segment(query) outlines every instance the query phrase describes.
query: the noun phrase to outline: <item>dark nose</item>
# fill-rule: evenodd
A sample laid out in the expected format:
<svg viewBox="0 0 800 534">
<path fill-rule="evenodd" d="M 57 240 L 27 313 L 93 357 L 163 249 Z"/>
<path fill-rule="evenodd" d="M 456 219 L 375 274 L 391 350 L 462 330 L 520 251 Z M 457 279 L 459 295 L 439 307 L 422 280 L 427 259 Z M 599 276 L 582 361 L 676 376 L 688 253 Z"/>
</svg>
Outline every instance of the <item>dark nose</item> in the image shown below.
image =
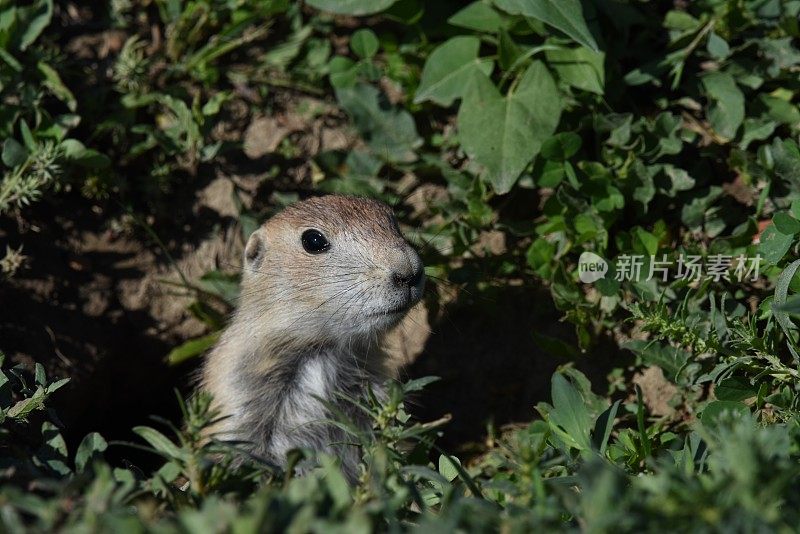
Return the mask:
<svg viewBox="0 0 800 534">
<path fill-rule="evenodd" d="M 394 284 L 398 287 L 407 287 L 405 286 L 413 287 L 419 284 L 422 278 L 424 273 L 423 269 L 419 268 L 409 273 L 404 273 L 394 272 L 392 276 Z"/>
</svg>

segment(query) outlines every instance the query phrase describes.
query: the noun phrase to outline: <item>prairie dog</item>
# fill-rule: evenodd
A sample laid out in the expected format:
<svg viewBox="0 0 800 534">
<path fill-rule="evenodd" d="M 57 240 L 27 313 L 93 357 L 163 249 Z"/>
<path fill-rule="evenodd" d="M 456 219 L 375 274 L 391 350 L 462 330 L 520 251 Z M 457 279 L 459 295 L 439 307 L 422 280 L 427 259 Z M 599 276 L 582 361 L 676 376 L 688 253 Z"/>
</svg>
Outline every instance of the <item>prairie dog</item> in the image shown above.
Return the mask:
<svg viewBox="0 0 800 534">
<path fill-rule="evenodd" d="M 332 419 L 321 399 L 335 404 L 359 424 L 368 425 L 365 415 L 338 396 L 342 394 L 358 398 L 369 384 L 380 396 L 388 371 L 382 344 L 385 334 L 400 322 L 410 308 L 420 300 L 425 282 L 422 261 L 403 237 L 390 207 L 378 201 L 347 196 L 324 196 L 297 202 L 271 218 L 250 236 L 245 248 L 240 300 L 231 322 L 206 360 L 201 387 L 211 393 L 223 419 L 213 430 L 217 437 L 248 442 L 251 453 L 283 466 L 287 450 L 301 446 L 338 455 L 348 476 L 354 477 L 359 454 L 355 447 L 341 445 L 348 439 L 343 431 L 324 421 Z"/>
</svg>

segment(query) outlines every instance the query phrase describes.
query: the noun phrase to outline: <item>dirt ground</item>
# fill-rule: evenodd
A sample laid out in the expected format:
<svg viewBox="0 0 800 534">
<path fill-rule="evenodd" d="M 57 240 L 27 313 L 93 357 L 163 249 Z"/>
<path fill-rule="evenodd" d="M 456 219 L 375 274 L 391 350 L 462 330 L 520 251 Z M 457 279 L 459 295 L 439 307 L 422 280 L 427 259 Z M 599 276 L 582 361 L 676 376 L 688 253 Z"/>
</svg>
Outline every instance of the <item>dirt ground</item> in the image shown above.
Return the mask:
<svg viewBox="0 0 800 534">
<path fill-rule="evenodd" d="M 234 191 L 245 205 L 268 206 L 272 189 L 291 190 L 309 179 L 311 156 L 323 150 L 352 148 L 356 137 L 343 126 L 345 120 L 323 102 L 308 100 L 301 103 L 290 101 L 273 116 L 240 117 L 216 134 L 223 140 L 243 143 L 245 157 L 203 168 L 171 193 L 163 217 L 142 221 L 159 237 L 160 244 L 113 201 L 92 203 L 75 192 L 52 195 L 24 211 L 24 217 L 0 219 L 0 245 L 23 246 L 29 262 L 8 282 L 0 282 L 0 345 L 13 362 L 42 362 L 52 377 L 71 377 L 71 384 L 55 396 L 55 407 L 69 431 L 68 441 L 74 444 L 88 431 L 99 431 L 109 439 L 132 439 L 131 426 L 148 423 L 149 414 L 178 419 L 175 389 L 186 395 L 191 389 L 199 358 L 174 368 L 164 363 L 168 351 L 179 343 L 205 332 L 205 327 L 186 310 L 193 299 L 176 287 L 180 272 L 192 282 L 210 270 L 234 271 L 239 264 L 243 242 Z M 445 444 L 455 447 L 481 438 L 489 421 L 497 425 L 534 419 L 534 404 L 549 399 L 550 375 L 564 361 L 538 348 L 534 332 L 554 336 L 575 345 L 571 325 L 561 322 L 545 287 L 518 286 L 475 293 L 460 291 L 443 310 L 416 309 L 389 342 L 404 378 L 435 375 L 443 378 L 414 399 L 414 413 L 423 420 L 450 414 L 454 417 L 445 434 Z M 609 369 L 622 364 L 627 357 L 609 343 L 580 358 L 577 366 L 602 382 Z M 301 152 L 290 159 L 273 154 L 287 136 Z M 265 169 L 280 165 L 280 179 L 264 180 Z M 487 233 L 486 248 L 493 249 L 504 245 Z M 431 292 L 441 282 L 430 280 Z"/>
<path fill-rule="evenodd" d="M 0 285 L 0 340 L 12 361 L 45 363 L 50 376 L 70 376 L 72 384 L 56 397 L 56 406 L 73 443 L 89 431 L 98 430 L 110 439 L 131 439 L 130 427 L 146 423 L 149 414 L 178 418 L 174 389 L 189 392 L 197 361 L 170 368 L 163 359 L 173 345 L 204 332 L 204 326 L 186 311 L 191 298 L 182 296 L 164 280 L 177 281 L 176 267 L 144 233 L 116 234 L 105 227 L 103 210 L 87 208 L 82 200 L 67 198 L 55 205 L 45 201 L 27 213 L 25 223 L 2 222 L 0 238 L 23 238 L 30 264 L 9 283 Z M 535 403 L 549 398 L 549 378 L 557 366 L 565 362 L 537 347 L 534 331 L 572 341 L 572 327 L 560 321 L 546 289 L 519 286 L 477 295 L 462 293 L 434 320 L 422 306 L 416 309 L 390 342 L 401 366 L 401 377 L 439 376 L 443 379 L 414 399 L 414 412 L 423 420 L 450 414 L 454 417 L 445 434 L 445 445 L 454 446 L 481 439 L 489 421 L 497 425 L 533 419 Z M 170 233 L 169 246 L 177 264 L 191 281 L 212 269 L 236 264 L 241 245 L 240 229 L 222 199 L 231 191 L 216 178 L 202 189 L 193 212 L 204 219 L 204 232 Z M 624 357 L 609 346 L 583 358 L 577 367 L 601 377 Z"/>
</svg>

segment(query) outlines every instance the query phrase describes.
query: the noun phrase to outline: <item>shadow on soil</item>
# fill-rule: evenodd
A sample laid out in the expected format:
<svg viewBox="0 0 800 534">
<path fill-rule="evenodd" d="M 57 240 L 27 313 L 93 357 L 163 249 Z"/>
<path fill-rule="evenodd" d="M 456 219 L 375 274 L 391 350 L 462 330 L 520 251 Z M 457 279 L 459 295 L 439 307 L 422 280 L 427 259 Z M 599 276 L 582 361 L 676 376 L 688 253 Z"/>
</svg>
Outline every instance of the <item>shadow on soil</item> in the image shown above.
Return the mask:
<svg viewBox="0 0 800 534">
<path fill-rule="evenodd" d="M 549 401 L 551 376 L 559 366 L 571 362 L 592 381 L 596 392 L 605 387 L 607 374 L 615 367 L 623 367 L 630 362 L 630 354 L 620 350 L 610 341 L 601 340 L 599 345 L 571 360 L 551 354 L 537 344 L 535 333 L 559 339 L 577 348 L 573 325 L 560 321 L 562 313 L 555 309 L 547 288 L 527 286 L 494 288 L 475 297 L 465 294 L 446 310 L 443 320 L 431 327 L 433 331 L 423 353 L 405 372 L 407 377 L 438 376 L 441 380 L 428 386 L 415 400 L 414 415 L 421 421 L 433 420 L 446 414 L 452 414 L 452 421 L 443 428 L 444 435 L 440 443 L 448 450 L 464 450 L 465 445 L 481 441 L 490 422 L 498 428 L 508 423 L 529 421 L 539 416 L 533 407 L 540 401 Z"/>
</svg>

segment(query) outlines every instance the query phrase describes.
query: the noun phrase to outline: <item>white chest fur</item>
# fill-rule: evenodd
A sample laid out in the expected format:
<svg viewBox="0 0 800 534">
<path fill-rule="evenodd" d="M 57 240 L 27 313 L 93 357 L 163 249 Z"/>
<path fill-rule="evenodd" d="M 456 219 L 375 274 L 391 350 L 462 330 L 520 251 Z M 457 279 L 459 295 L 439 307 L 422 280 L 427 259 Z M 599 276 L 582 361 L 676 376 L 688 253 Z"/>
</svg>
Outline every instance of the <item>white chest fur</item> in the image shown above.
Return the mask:
<svg viewBox="0 0 800 534">
<path fill-rule="evenodd" d="M 295 385 L 281 404 L 277 419 L 282 423 L 276 427 L 272 440 L 273 453 L 282 458 L 291 448 L 312 444 L 303 443 L 310 434 L 316 434 L 314 427 L 322 425 L 329 416 L 322 401 L 331 401 L 331 392 L 336 371 L 335 367 L 322 354 L 313 357 L 304 362 L 298 370 L 298 376 Z"/>
</svg>

